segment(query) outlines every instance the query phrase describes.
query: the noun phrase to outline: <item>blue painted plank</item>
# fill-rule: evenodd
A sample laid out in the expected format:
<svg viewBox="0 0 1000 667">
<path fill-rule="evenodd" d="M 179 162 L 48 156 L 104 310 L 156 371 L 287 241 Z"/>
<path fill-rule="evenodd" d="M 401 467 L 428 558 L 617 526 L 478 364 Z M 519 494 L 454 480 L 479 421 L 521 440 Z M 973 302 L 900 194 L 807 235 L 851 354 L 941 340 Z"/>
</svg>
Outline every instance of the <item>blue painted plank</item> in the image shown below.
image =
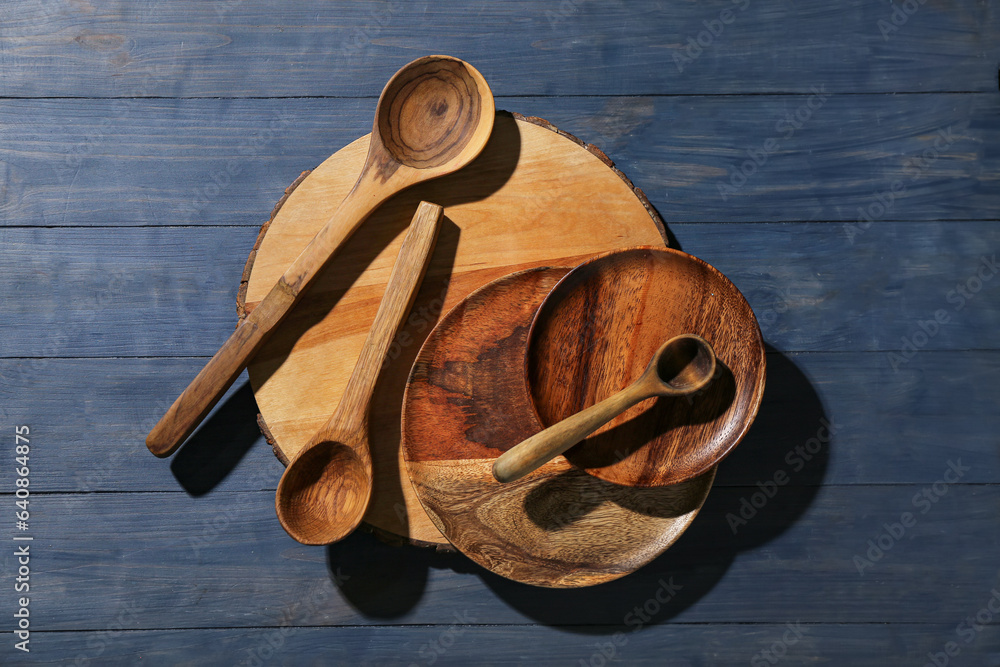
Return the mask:
<svg viewBox="0 0 1000 667">
<path fill-rule="evenodd" d="M 793 620 L 783 624 L 711 625 L 662 624 L 622 632 L 616 626 L 591 626 L 586 629 L 536 626 L 491 627 L 456 625 L 421 627 L 310 628 L 285 625 L 272 628 L 147 631 L 129 630 L 133 609 L 125 604 L 105 630 L 89 632 L 41 632 L 32 639 L 30 660 L 20 661 L 10 652 L 5 664 L 60 665 L 79 658 L 84 665 L 131 666 L 141 658 L 142 664 L 216 667 L 221 664 L 260 665 L 294 665 L 311 664 L 356 666 L 425 665 L 580 665 L 623 664 L 643 666 L 749 664 L 757 665 L 822 663 L 864 666 L 922 665 L 929 660 L 928 654 L 949 657 L 957 664 L 994 664 L 1000 656 L 1000 626 L 962 626 L 962 633 L 947 623 L 910 625 L 804 624 Z M 944 654 L 949 642 L 954 643 L 955 657 Z"/>
<path fill-rule="evenodd" d="M 882 353 L 817 353 L 786 355 L 773 351 L 768 356 L 768 380 L 763 404 L 749 435 L 719 469 L 717 486 L 751 486 L 773 480 L 779 471 L 789 475 L 788 485 L 932 483 L 941 476 L 943 460 L 958 459 L 972 467 L 962 483 L 1000 483 L 1000 461 L 995 434 L 1000 428 L 1000 386 L 991 380 L 1000 372 L 1000 351 L 922 352 L 897 373 L 891 370 Z M 34 465 L 44 472 L 32 482 L 39 492 L 184 491 L 194 494 L 274 489 L 283 469 L 258 431 L 255 421 L 257 408 L 245 379 L 240 379 L 197 435 L 170 462 L 154 460 L 143 445 L 147 432 L 204 362 L 203 358 L 180 359 L 41 359 L 0 361 L 0 424 L 29 424 L 44 445 L 34 452 Z"/>
<path fill-rule="evenodd" d="M 1000 426 L 1000 417 L 995 408 L 1000 402 L 993 380 L 1000 371 L 1000 355 L 994 352 L 921 352 L 895 372 L 883 353 L 812 353 L 788 355 L 773 352 L 767 356 L 768 374 L 763 403 L 748 436 L 720 467 L 715 485 L 767 485 L 784 472 L 791 485 L 900 483 L 931 482 L 941 478 L 943 462 L 953 458 L 972 468 L 961 480 L 968 483 L 1000 482 L 1000 455 L 995 434 Z"/>
<path fill-rule="evenodd" d="M 990 333 L 1000 328 L 1000 281 L 994 279 L 998 271 L 995 256 L 1000 249 L 1000 228 L 994 222 L 914 223 L 881 221 L 873 224 L 849 241 L 843 224 L 671 225 L 683 249 L 715 265 L 743 291 L 758 317 L 766 341 L 783 351 L 877 350 L 886 353 L 884 364 L 895 371 L 907 369 L 906 357 L 930 349 L 993 349 L 995 337 Z M 888 357 L 889 352 L 905 358 Z"/>
<path fill-rule="evenodd" d="M 275 490 L 283 468 L 256 426 L 257 407 L 244 372 L 181 451 L 168 461 L 155 460 L 145 446 L 145 437 L 179 393 L 174 386 L 184 386 L 199 370 L 205 359 L 124 359 L 84 361 L 42 358 L 19 363 L 1 362 L 0 424 L 26 424 L 42 445 L 32 453 L 33 468 L 44 471 L 32 481 L 36 492 L 183 491 L 198 496 L 213 491 Z"/>
<path fill-rule="evenodd" d="M 1000 141 L 1000 101 L 992 94 L 777 96 L 706 96 L 662 98 L 501 98 L 498 107 L 542 117 L 604 150 L 649 196 L 667 222 L 802 221 L 823 220 L 850 223 L 857 229 L 840 231 L 846 240 L 861 237 L 872 223 L 893 220 L 948 220 L 991 219 L 1000 204 L 1000 160 L 988 147 Z M 371 128 L 375 99 L 213 100 L 0 100 L 0 184 L 0 225 L 242 225 L 262 222 L 289 182 Z"/>
<path fill-rule="evenodd" d="M 135 629 L 259 627 L 326 625 L 449 625 L 458 611 L 473 614 L 477 624 L 616 625 L 624 629 L 659 591 L 660 602 L 649 606 L 647 623 L 787 623 L 958 623 L 985 605 L 998 583 L 996 557 L 1000 542 L 1000 485 L 937 485 L 782 487 L 762 503 L 754 499 L 755 487 L 715 488 L 691 529 L 666 554 L 636 573 L 612 583 L 588 589 L 548 591 L 510 582 L 481 569 L 462 556 L 409 547 L 389 547 L 362 533 L 328 548 L 307 547 L 290 540 L 274 518 L 273 492 L 220 493 L 197 499 L 178 493 L 46 494 L 32 500 L 31 534 L 31 613 L 46 630 L 100 630 L 107 626 L 125 603 L 136 602 Z M 743 499 L 760 507 L 733 535 L 728 517 L 740 513 Z M 0 552 L 2 572 L 13 572 L 14 548 Z M 12 594 L 0 599 L 0 613 L 10 619 L 16 600 Z M 310 595 L 321 596 L 322 604 L 305 604 Z M 943 481 L 950 462 L 939 461 Z"/>
<path fill-rule="evenodd" d="M 0 37 L 3 41 L 1 96 L 339 96 L 376 95 L 394 70 L 421 54 L 444 52 L 467 59 L 481 69 L 500 95 L 745 93 L 806 90 L 821 81 L 841 92 L 987 91 L 996 89 L 998 19 L 988 4 L 970 0 L 941 4 L 917 2 L 897 5 L 851 0 L 833 7 L 820 1 L 767 3 L 738 0 L 681 3 L 572 0 L 544 3 L 517 1 L 377 2 L 304 0 L 278 9 L 265 0 L 143 2 L 95 7 L 68 1 L 33 0 L 0 7 Z"/>
<path fill-rule="evenodd" d="M 104 356 L 131 356 L 170 353 L 182 356 L 212 354 L 236 326 L 236 297 L 243 268 L 258 231 L 252 227 L 220 228 L 164 228 L 94 229 L 81 228 L 49 229 L 0 229 L 3 268 L 0 285 L 8 317 L 1 326 L 0 356 L 62 357 L 98 354 Z"/>
<path fill-rule="evenodd" d="M 717 266 L 744 292 L 759 318 L 766 341 L 781 351 L 877 351 L 910 355 L 913 350 L 995 349 L 1000 322 L 1000 280 L 995 280 L 1000 227 L 991 222 L 960 223 L 882 221 L 849 242 L 841 224 L 674 224 L 669 227 L 685 250 Z M 175 227 L 166 228 L 0 228 L 0 292 L 11 316 L 0 322 L 0 357 L 204 356 L 213 354 L 231 332 L 236 320 L 234 302 L 242 268 L 257 232 L 253 227 Z M 903 358 L 894 368 L 905 369 L 910 363 Z"/>
<path fill-rule="evenodd" d="M 6 225 L 180 225 L 191 224 L 258 225 L 266 219 L 285 189 L 303 170 L 312 169 L 337 150 L 370 130 L 376 100 L 339 99 L 331 100 L 57 100 L 35 101 L 11 100 L 0 102 L 0 133 L 17 138 L 0 157 L 4 187 L 0 195 L 0 219 Z"/>
<path fill-rule="evenodd" d="M 992 219 L 997 193 L 998 156 L 988 148 L 1000 138 L 999 103 L 995 95 L 836 96 L 818 95 L 587 100 L 584 109 L 567 105 L 553 113 L 552 123 L 601 147 L 645 191 L 668 223 L 688 221 L 721 222 L 746 221 L 833 221 L 862 224 L 851 237 L 861 236 L 870 224 L 891 220 L 943 220 Z M 533 112 L 531 100 L 523 107 Z"/>
</svg>

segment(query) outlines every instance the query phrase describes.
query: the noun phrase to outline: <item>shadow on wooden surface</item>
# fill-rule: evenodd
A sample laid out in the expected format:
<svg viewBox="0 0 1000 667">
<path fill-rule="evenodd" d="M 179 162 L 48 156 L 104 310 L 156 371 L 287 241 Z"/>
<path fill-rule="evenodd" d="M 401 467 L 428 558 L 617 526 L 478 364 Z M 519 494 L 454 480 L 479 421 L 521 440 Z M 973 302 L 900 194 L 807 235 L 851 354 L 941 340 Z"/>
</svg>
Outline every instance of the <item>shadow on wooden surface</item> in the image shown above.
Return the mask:
<svg viewBox="0 0 1000 667">
<path fill-rule="evenodd" d="M 174 456 L 170 465 L 171 472 L 185 491 L 194 496 L 203 496 L 224 480 L 237 465 L 260 435 L 256 420 L 258 409 L 249 382 L 245 382 L 241 387 L 230 393 Z"/>
<path fill-rule="evenodd" d="M 399 471 L 400 460 L 397 455 L 401 441 L 399 416 L 401 408 L 397 407 L 393 412 L 396 417 L 378 428 L 369 427 L 369 445 L 373 454 L 373 501 L 368 511 L 375 512 L 379 508 L 394 508 L 407 506 L 401 481 L 407 477 Z M 431 265 L 436 269 L 443 269 L 443 274 L 450 280 L 454 266 L 462 230 L 446 213 L 442 220 Z M 382 372 L 376 384 L 372 406 L 402 406 L 402 400 L 409 374 L 397 372 Z M 399 346 L 399 356 L 391 361 L 402 369 L 410 369 L 421 347 L 417 345 Z M 433 294 L 441 287 L 436 283 L 432 285 L 426 276 L 415 303 L 427 303 L 429 299 L 419 294 Z M 393 511 L 393 515 L 399 520 L 398 529 L 400 534 L 410 535 L 409 518 L 406 513 Z M 438 319 L 445 314 L 439 310 L 436 314 L 427 313 L 425 317 L 428 328 L 436 326 Z M 378 409 L 373 409 L 370 419 L 378 419 Z"/>
<path fill-rule="evenodd" d="M 796 522 L 808 508 L 822 484 L 828 462 L 831 431 L 822 401 L 807 377 L 782 353 L 767 345 L 768 382 L 758 417 L 747 438 L 720 466 L 715 489 L 689 530 L 672 548 L 638 572 L 609 583 L 589 588 L 555 590 L 531 587 L 488 573 L 460 554 L 379 544 L 371 535 L 357 535 L 327 548 L 327 560 L 330 576 L 348 602 L 363 615 L 376 619 L 398 618 L 410 612 L 421 600 L 430 568 L 477 574 L 499 599 L 539 623 L 586 634 L 606 635 L 622 631 L 633 631 L 670 620 L 708 594 L 722 578 L 740 552 L 752 550 L 772 540 Z M 621 610 L 621 625 L 564 625 L 566 607 L 579 608 L 596 607 Z M 748 467 L 758 473 L 759 484 L 751 487 L 726 485 L 726 470 L 739 470 L 743 478 Z M 802 444 L 791 447 L 769 444 L 790 442 Z"/>
<path fill-rule="evenodd" d="M 599 468 L 614 465 L 637 450 L 674 429 L 697 424 L 708 424 L 726 413 L 733 404 L 736 393 L 736 382 L 732 372 L 722 360 L 718 360 L 716 374 L 710 385 L 690 396 L 662 396 L 657 398 L 655 408 L 646 411 L 599 434 L 586 438 L 579 450 L 567 452 L 571 463 L 582 468 Z M 715 443 L 723 439 L 718 433 L 724 429 L 720 427 L 709 435 Z M 738 412 L 739 406 L 732 411 Z"/>
</svg>

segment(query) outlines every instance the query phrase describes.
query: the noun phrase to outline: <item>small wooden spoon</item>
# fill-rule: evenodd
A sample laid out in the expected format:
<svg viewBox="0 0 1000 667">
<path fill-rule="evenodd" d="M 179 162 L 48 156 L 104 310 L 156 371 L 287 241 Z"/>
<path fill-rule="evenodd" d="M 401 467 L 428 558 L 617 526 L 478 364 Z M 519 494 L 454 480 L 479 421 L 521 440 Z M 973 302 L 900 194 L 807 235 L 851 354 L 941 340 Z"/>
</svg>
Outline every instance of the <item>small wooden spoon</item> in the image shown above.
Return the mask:
<svg viewBox="0 0 1000 667">
<path fill-rule="evenodd" d="M 713 348 L 706 340 L 694 334 L 684 334 L 667 340 L 656 352 L 640 377 L 626 388 L 596 404 L 555 424 L 518 444 L 497 458 L 493 467 L 493 476 L 503 484 L 519 479 L 565 451 L 632 406 L 646 399 L 659 396 L 684 396 L 699 391 L 707 385 L 715 374 L 716 358 Z"/>
<path fill-rule="evenodd" d="M 439 206 L 422 201 L 412 222 L 391 272 L 384 296 L 338 408 L 326 423 L 288 465 L 277 487 L 276 508 L 278 519 L 288 534 L 303 544 L 318 545 L 335 542 L 353 532 L 362 519 L 368 506 L 372 489 L 372 467 L 368 439 L 368 417 L 371 400 L 383 361 L 399 326 L 409 310 L 430 259 L 439 228 L 443 209 Z"/>
<path fill-rule="evenodd" d="M 481 74 L 466 62 L 446 56 L 429 56 L 413 61 L 397 72 L 384 87 L 378 103 L 366 162 L 356 184 L 330 218 L 263 299 L 186 388 L 146 437 L 147 448 L 158 457 L 170 456 L 195 429 L 298 300 L 301 294 L 334 254 L 372 212 L 393 195 L 412 185 L 451 173 L 470 163 L 484 148 L 491 133 L 495 116 L 493 95 Z"/>
</svg>

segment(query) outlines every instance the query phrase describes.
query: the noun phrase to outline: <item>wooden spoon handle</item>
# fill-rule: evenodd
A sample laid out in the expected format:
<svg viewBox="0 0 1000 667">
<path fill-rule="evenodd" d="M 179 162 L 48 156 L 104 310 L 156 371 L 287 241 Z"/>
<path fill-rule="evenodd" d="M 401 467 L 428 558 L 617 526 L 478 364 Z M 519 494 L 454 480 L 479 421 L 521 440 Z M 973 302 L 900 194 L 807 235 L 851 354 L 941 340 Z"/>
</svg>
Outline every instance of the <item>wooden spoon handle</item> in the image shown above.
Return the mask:
<svg viewBox="0 0 1000 667">
<path fill-rule="evenodd" d="M 146 437 L 146 445 L 157 457 L 166 457 L 173 453 L 195 429 L 247 365 L 256 352 L 290 311 L 305 289 L 335 253 L 363 222 L 395 189 L 370 187 L 367 167 L 357 185 L 259 304 L 241 324 L 176 400 Z"/>
<path fill-rule="evenodd" d="M 521 442 L 498 457 L 493 466 L 493 475 L 500 482 L 505 483 L 514 481 L 526 475 L 581 441 L 609 421 L 637 403 L 653 395 L 641 380 L 615 394 L 559 422 Z"/>
<path fill-rule="evenodd" d="M 409 311 L 430 261 L 439 230 L 443 212 L 443 207 L 426 202 L 421 202 L 412 220 L 391 271 L 383 297 L 360 354 L 336 411 L 313 438 L 310 444 L 327 440 L 356 441 L 358 437 L 367 438 L 367 421 L 370 403 L 386 354 L 399 327 Z"/>
</svg>

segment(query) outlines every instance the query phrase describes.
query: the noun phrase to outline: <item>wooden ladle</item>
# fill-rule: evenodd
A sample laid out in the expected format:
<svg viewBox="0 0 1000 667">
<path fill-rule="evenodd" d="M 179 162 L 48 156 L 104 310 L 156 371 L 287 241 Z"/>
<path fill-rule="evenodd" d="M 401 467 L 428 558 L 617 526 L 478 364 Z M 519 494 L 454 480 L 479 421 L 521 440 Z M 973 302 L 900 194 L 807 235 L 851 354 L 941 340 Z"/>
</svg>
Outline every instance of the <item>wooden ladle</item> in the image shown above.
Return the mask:
<svg viewBox="0 0 1000 667">
<path fill-rule="evenodd" d="M 659 396 L 682 396 L 694 393 L 705 387 L 715 375 L 716 356 L 712 347 L 706 340 L 694 334 L 683 334 L 667 340 L 656 352 L 640 377 L 625 389 L 547 428 L 513 447 L 497 458 L 493 466 L 493 475 L 499 482 L 506 483 L 519 479 L 565 451 L 632 406 L 646 399 Z"/>
<path fill-rule="evenodd" d="M 372 467 L 368 439 L 368 417 L 371 400 L 382 364 L 396 331 L 412 304 L 432 252 L 439 228 L 443 209 L 439 206 L 422 201 L 405 237 L 389 278 L 383 298 L 354 369 L 336 411 L 288 465 L 277 487 L 276 510 L 280 523 L 291 536 L 303 544 L 318 545 L 335 542 L 349 535 L 361 521 L 368 506 L 372 489 Z"/>
<path fill-rule="evenodd" d="M 426 56 L 407 64 L 390 79 L 379 97 L 367 158 L 359 178 L 342 203 L 264 298 L 175 401 L 147 436 L 146 445 L 155 456 L 168 457 L 193 431 L 246 366 L 250 359 L 291 309 L 315 276 L 369 215 L 388 198 L 412 185 L 451 173 L 470 163 L 484 148 L 491 133 L 495 116 L 494 98 L 483 76 L 465 61 L 445 56 Z"/>
</svg>

